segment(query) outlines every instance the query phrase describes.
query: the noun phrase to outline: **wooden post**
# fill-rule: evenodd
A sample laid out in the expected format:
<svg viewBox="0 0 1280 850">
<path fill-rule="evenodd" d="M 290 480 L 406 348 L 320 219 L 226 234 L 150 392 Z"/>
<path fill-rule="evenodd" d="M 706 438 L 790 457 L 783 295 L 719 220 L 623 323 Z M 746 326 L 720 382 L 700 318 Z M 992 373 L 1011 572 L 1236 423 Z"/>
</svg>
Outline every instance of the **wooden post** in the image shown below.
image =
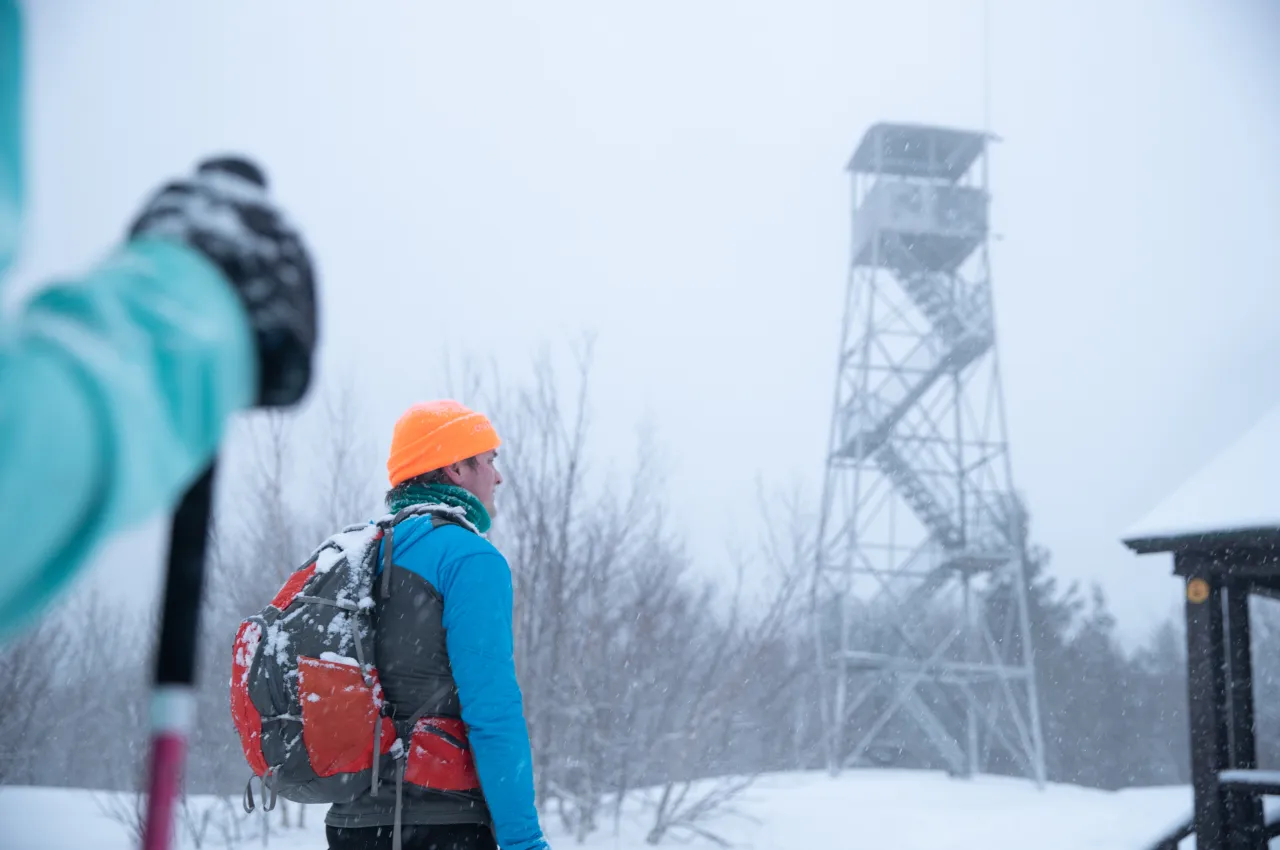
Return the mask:
<svg viewBox="0 0 1280 850">
<path fill-rule="evenodd" d="M 1228 768 L 1252 770 L 1257 768 L 1249 609 L 1249 587 L 1245 582 L 1236 580 L 1227 584 L 1225 591 L 1227 688 L 1228 728 Z M 1232 788 L 1225 792 L 1225 804 L 1228 821 L 1227 833 L 1231 850 L 1265 850 L 1264 820 L 1261 796 L 1245 788 Z"/>
<path fill-rule="evenodd" d="M 1186 577 L 1186 624 L 1189 722 L 1195 829 L 1198 850 L 1232 850 L 1227 843 L 1227 822 L 1225 802 L 1218 776 L 1228 762 L 1228 733 L 1226 721 L 1226 661 L 1224 648 L 1222 593 L 1213 575 L 1195 563 L 1186 563 L 1190 556 L 1180 553 L 1176 557 L 1177 571 Z"/>
</svg>

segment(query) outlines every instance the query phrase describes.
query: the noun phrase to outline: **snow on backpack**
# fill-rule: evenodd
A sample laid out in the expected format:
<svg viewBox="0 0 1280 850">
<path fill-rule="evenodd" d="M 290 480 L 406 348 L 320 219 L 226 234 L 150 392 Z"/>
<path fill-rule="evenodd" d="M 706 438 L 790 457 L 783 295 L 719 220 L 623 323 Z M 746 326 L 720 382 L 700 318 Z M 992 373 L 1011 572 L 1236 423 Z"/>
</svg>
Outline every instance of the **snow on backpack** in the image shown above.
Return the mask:
<svg viewBox="0 0 1280 850">
<path fill-rule="evenodd" d="M 427 716 L 427 711 L 454 686 L 451 681 L 408 719 L 397 719 L 392 705 L 384 698 L 374 657 L 374 583 L 380 542 L 385 538 L 381 595 L 389 593 L 394 526 L 414 515 L 431 514 L 434 523 L 468 525 L 460 510 L 440 505 L 418 505 L 374 523 L 349 527 L 325 541 L 289 579 L 265 608 L 241 622 L 233 646 L 231 714 L 253 775 L 245 789 L 245 811 L 253 811 L 252 778 L 259 778 L 266 811 L 274 807 L 277 795 L 299 803 L 340 803 L 354 801 L 368 792 L 376 795 L 389 765 L 382 758 L 394 760 L 398 826 L 401 780 L 442 792 L 472 791 L 480 788 L 463 723 L 458 718 Z"/>
</svg>

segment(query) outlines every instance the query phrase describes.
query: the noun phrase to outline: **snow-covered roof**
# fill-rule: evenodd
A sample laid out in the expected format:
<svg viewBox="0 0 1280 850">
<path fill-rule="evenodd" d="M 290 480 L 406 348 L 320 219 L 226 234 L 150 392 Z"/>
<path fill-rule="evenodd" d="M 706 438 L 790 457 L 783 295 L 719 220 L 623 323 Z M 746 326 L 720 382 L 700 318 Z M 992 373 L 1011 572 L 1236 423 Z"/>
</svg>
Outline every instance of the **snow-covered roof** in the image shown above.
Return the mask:
<svg viewBox="0 0 1280 850">
<path fill-rule="evenodd" d="M 1280 535 L 1280 406 L 1259 421 L 1234 443 L 1222 451 L 1140 521 L 1125 532 L 1122 540 L 1137 551 L 1167 551 L 1192 538 L 1227 538 L 1255 532 L 1269 538 Z"/>
</svg>

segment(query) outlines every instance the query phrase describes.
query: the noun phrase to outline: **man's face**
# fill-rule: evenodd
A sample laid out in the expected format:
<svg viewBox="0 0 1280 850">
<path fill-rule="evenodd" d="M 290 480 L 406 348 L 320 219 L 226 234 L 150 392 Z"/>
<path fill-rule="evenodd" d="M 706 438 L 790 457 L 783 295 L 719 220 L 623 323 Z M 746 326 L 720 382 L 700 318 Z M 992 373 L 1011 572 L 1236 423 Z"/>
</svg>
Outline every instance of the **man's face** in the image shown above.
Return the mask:
<svg viewBox="0 0 1280 850">
<path fill-rule="evenodd" d="M 477 456 L 474 463 L 461 462 L 449 468 L 448 473 L 453 483 L 465 489 L 478 498 L 492 517 L 496 515 L 495 491 L 497 486 L 504 481 L 495 464 L 498 451 L 494 450 Z"/>
</svg>

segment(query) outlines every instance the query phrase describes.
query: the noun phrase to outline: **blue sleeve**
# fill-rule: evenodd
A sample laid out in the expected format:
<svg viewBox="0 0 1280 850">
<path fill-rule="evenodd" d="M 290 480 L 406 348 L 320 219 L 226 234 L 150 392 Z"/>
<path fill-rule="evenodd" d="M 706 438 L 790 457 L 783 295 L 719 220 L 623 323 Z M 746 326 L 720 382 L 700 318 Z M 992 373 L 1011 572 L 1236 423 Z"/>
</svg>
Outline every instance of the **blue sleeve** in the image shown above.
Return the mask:
<svg viewBox="0 0 1280 850">
<path fill-rule="evenodd" d="M 5 540 L 5 556 L 0 565 L 0 638 L 17 630 L 77 573 L 103 540 L 122 528 L 170 507 L 213 455 L 230 413 L 251 404 L 257 379 L 253 340 L 240 301 L 213 265 L 197 253 L 177 243 L 151 240 L 127 244 L 84 276 L 52 285 L 33 299 L 19 315 L 0 325 L 0 540 Z"/>
<path fill-rule="evenodd" d="M 448 653 L 482 789 L 494 823 L 497 841 L 502 850 L 538 850 L 545 847 L 535 805 L 531 749 L 514 665 L 512 627 L 512 582 L 509 565 L 496 550 L 456 559 L 441 565 L 438 585 L 444 600 L 444 622 Z"/>
</svg>

